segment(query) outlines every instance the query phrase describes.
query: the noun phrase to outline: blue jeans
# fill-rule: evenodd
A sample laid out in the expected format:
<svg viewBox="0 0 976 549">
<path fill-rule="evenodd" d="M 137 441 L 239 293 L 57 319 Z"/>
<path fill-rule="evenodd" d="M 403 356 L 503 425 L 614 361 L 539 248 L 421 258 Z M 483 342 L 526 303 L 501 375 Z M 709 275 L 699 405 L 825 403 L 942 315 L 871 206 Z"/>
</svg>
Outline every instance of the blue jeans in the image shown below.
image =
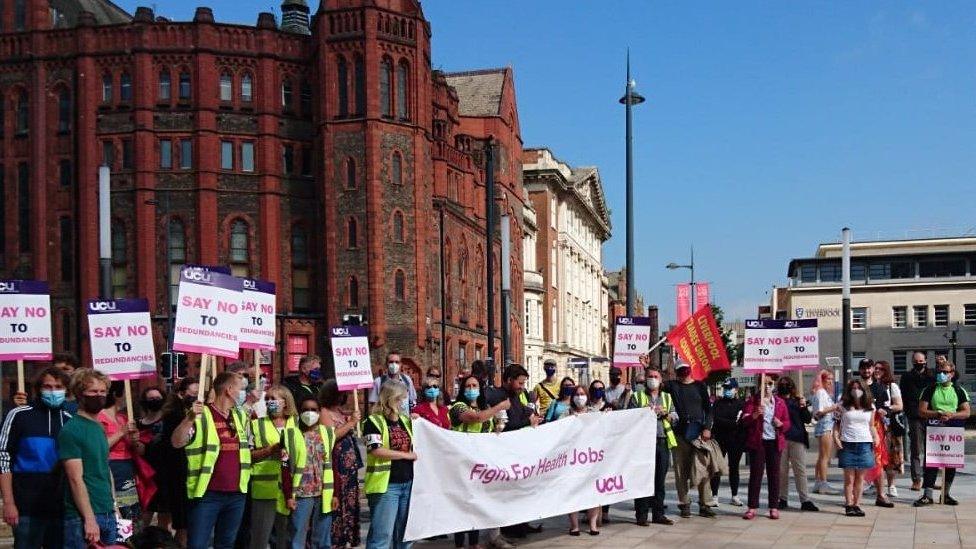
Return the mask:
<svg viewBox="0 0 976 549">
<path fill-rule="evenodd" d="M 310 523 L 312 532 L 311 545 L 312 549 L 331 549 L 331 531 L 333 519 L 333 513 L 321 514 L 321 507 L 322 499 L 320 495 L 316 497 L 302 497 L 296 498 L 297 508 L 292 512 L 289 531 L 292 549 L 305 549 Z"/>
<path fill-rule="evenodd" d="M 385 493 L 379 494 L 368 494 L 367 498 L 370 509 L 370 525 L 366 542 L 366 549 L 410 549 L 413 543 L 403 541 L 409 507 L 412 482 L 390 483 Z"/>
<path fill-rule="evenodd" d="M 65 549 L 86 549 L 90 545 L 85 541 L 84 530 L 84 520 L 79 516 L 67 517 L 64 519 L 63 534 L 64 538 L 63 540 Z M 114 512 L 110 513 L 96 514 L 95 517 L 100 530 L 100 542 L 103 544 L 115 544 L 117 537 L 117 526 Z"/>
<path fill-rule="evenodd" d="M 14 543 L 14 549 L 35 549 L 43 547 L 47 549 L 59 548 L 63 546 L 63 518 L 56 516 L 52 517 L 42 516 L 28 516 L 20 515 L 17 526 L 13 529 Z"/>
<path fill-rule="evenodd" d="M 191 500 L 188 516 L 187 545 L 188 549 L 208 549 L 210 545 L 210 539 L 213 534 L 213 549 L 232 549 L 244 512 L 246 495 L 239 492 L 220 492 L 206 491 L 202 498 Z"/>
</svg>

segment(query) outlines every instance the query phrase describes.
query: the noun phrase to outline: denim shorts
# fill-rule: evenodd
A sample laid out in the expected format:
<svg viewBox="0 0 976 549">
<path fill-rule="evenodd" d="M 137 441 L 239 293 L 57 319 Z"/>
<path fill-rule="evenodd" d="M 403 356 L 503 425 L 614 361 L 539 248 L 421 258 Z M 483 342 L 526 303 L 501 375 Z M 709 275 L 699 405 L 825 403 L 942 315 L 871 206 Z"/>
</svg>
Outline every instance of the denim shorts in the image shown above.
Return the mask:
<svg viewBox="0 0 976 549">
<path fill-rule="evenodd" d="M 820 437 L 826 435 L 830 435 L 834 425 L 834 419 L 832 415 L 828 415 L 817 421 L 815 425 L 814 432 L 815 437 Z"/>
<path fill-rule="evenodd" d="M 839 466 L 843 469 L 856 469 L 861 470 L 874 468 L 875 464 L 875 459 L 873 443 L 869 442 L 843 442 L 843 447 L 838 450 Z"/>
</svg>

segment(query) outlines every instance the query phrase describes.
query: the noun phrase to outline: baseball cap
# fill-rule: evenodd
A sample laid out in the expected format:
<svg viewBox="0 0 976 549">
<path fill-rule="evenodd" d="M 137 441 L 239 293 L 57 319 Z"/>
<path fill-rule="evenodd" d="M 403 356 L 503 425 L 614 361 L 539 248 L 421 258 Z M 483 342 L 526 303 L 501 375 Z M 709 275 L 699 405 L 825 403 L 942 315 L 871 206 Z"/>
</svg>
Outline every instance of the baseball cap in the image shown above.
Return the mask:
<svg viewBox="0 0 976 549">
<path fill-rule="evenodd" d="M 622 375 L 622 372 L 620 368 L 616 367 L 611 367 L 609 370 L 609 375 L 612 376 L 618 376 Z"/>
<path fill-rule="evenodd" d="M 674 365 L 675 370 L 678 370 L 684 368 L 690 368 L 690 364 L 683 362 L 679 362 Z"/>
<path fill-rule="evenodd" d="M 875 366 L 875 361 L 869 358 L 864 358 L 859 361 L 858 369 L 864 368 L 871 367 Z"/>
<path fill-rule="evenodd" d="M 735 378 L 728 377 L 721 385 L 725 388 L 729 388 L 736 389 L 740 386 Z"/>
</svg>

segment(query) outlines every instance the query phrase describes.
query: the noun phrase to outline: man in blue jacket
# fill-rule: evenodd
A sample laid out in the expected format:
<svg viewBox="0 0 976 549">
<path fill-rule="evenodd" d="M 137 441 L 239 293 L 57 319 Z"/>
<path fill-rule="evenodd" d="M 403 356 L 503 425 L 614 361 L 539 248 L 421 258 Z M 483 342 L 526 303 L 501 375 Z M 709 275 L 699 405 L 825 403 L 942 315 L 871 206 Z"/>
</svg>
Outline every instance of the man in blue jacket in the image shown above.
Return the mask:
<svg viewBox="0 0 976 549">
<path fill-rule="evenodd" d="M 63 474 L 59 465 L 56 441 L 62 427 L 72 416 L 63 409 L 68 381 L 67 374 L 54 367 L 48 367 L 40 372 L 33 385 L 33 401 L 10 411 L 0 430 L 0 490 L 3 500 L 3 520 L 13 528 L 15 548 L 62 548 L 63 518 Z"/>
</svg>

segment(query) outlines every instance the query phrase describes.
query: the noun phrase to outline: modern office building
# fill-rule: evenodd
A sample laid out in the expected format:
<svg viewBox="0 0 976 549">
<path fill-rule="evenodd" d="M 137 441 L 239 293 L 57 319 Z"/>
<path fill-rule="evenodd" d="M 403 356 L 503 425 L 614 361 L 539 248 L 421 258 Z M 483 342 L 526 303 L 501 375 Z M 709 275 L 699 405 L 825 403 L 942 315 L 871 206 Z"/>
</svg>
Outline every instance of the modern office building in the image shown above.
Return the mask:
<svg viewBox="0 0 976 549">
<path fill-rule="evenodd" d="M 976 236 L 949 238 L 853 242 L 851 248 L 851 314 L 853 363 L 863 357 L 889 361 L 897 375 L 909 368 L 912 351 L 924 351 L 932 365 L 937 354 L 945 355 L 956 363 L 963 385 L 972 390 L 976 377 Z M 793 259 L 788 266 L 789 285 L 772 292 L 770 315 L 776 318 L 816 318 L 819 322 L 821 363 L 827 357 L 841 357 L 841 243 L 825 243 L 818 246 L 813 256 Z"/>
</svg>

